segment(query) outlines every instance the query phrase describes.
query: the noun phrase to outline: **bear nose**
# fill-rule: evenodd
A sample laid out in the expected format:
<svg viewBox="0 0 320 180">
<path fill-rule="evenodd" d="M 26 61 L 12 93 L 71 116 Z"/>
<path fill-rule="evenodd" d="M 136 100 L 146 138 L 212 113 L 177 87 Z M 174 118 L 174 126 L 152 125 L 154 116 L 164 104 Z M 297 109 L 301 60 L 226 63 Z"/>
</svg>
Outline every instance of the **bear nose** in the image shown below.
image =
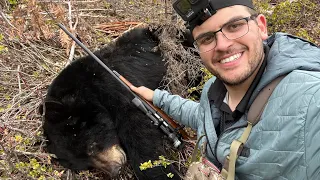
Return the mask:
<svg viewBox="0 0 320 180">
<path fill-rule="evenodd" d="M 111 164 L 110 168 L 108 173 L 109 173 L 111 177 L 115 177 L 119 175 L 120 173 L 120 171 L 122 167 L 122 165 L 118 164 L 115 165 Z"/>
<path fill-rule="evenodd" d="M 114 177 L 118 175 L 123 165 L 126 164 L 127 160 L 126 155 L 122 148 L 118 145 L 114 145 L 108 148 L 107 148 L 92 158 L 92 160 L 94 167 L 98 168 L 109 174 L 110 174 L 111 177 Z"/>
</svg>

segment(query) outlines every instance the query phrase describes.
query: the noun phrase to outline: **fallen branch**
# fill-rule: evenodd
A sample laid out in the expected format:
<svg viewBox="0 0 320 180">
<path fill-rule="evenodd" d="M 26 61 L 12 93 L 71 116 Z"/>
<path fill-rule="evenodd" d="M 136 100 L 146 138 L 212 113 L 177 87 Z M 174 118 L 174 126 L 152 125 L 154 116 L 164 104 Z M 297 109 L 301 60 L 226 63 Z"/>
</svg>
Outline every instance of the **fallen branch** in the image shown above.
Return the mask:
<svg viewBox="0 0 320 180">
<path fill-rule="evenodd" d="M 18 80 L 19 94 L 23 93 L 22 92 L 21 86 L 20 73 L 19 75 L 20 69 L 20 65 L 18 65 L 17 72 L 18 72 L 17 75 Z"/>
<path fill-rule="evenodd" d="M 141 24 L 141 22 L 137 22 L 131 21 L 133 22 L 128 21 L 130 22 L 113 22 L 105 23 L 94 26 L 95 29 L 99 31 L 104 32 L 108 34 L 111 34 L 112 37 L 116 37 L 120 35 L 125 31 L 133 27 L 135 27 Z"/>
<path fill-rule="evenodd" d="M 41 158 L 49 156 L 55 158 L 57 158 L 56 155 L 48 153 L 35 153 L 23 151 L 18 150 L 14 150 L 14 152 L 18 154 L 29 155 L 36 157 L 43 157 Z"/>
<path fill-rule="evenodd" d="M 6 161 L 8 162 L 9 168 L 9 172 L 13 172 L 12 171 L 14 168 L 14 166 L 11 160 L 11 152 L 10 154 L 8 150 L 7 152 L 7 150 L 1 141 L 0 140 L 0 145 L 3 151 L 6 155 Z"/>
<path fill-rule="evenodd" d="M 16 30 L 18 29 L 12 24 L 11 23 L 7 18 L 6 15 L 1 11 L 3 10 L 0 10 L 0 14 L 1 16 L 6 22 L 8 24 L 13 28 Z"/>
<path fill-rule="evenodd" d="M 76 22 L 73 26 L 72 21 L 72 16 L 71 3 L 69 0 L 68 5 L 68 13 L 69 27 L 73 35 L 75 35 L 75 31 L 77 23 L 78 23 L 78 18 L 76 18 Z M 73 59 L 75 50 L 75 41 L 72 41 L 72 47 L 71 45 L 69 56 L 67 65 L 71 63 Z"/>
<path fill-rule="evenodd" d="M 130 22 L 115 22 L 105 23 L 94 26 L 95 28 L 100 29 L 104 29 L 102 30 L 113 28 L 122 27 L 135 26 L 141 24 L 141 22 L 137 22 L 133 21 L 132 22 L 128 21 Z"/>
<path fill-rule="evenodd" d="M 88 11 L 113 11 L 109 9 L 80 9 L 78 10 L 72 10 L 72 12 L 77 11 L 77 12 Z"/>
<path fill-rule="evenodd" d="M 70 2 L 71 1 L 67 1 L 55 0 L 38 0 L 39 2 L 46 3 L 65 3 L 66 4 Z M 74 1 L 77 3 L 91 3 L 100 2 L 100 0 L 95 0 L 91 1 Z"/>
</svg>

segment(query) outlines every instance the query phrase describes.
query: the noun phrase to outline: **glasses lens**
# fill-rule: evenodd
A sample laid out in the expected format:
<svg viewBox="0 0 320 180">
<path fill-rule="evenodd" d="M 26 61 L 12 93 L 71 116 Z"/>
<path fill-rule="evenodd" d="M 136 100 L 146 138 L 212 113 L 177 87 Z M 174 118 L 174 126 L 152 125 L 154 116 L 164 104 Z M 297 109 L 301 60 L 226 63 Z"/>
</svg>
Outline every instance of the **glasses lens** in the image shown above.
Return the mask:
<svg viewBox="0 0 320 180">
<path fill-rule="evenodd" d="M 216 42 L 215 33 L 213 32 L 210 32 L 206 33 L 202 35 L 200 36 L 202 37 L 198 37 L 194 43 L 195 46 L 199 52 L 205 52 L 210 50 L 214 48 L 216 44 Z"/>
<path fill-rule="evenodd" d="M 247 17 L 242 19 L 227 23 L 222 27 L 221 31 L 226 38 L 230 40 L 233 40 L 241 37 L 247 34 L 249 30 L 248 21 L 251 17 Z M 217 32 L 209 32 L 202 35 L 195 40 L 194 45 L 199 52 L 202 53 L 207 52 L 215 48 L 216 44 L 217 44 L 216 35 Z"/>
<path fill-rule="evenodd" d="M 222 31 L 226 38 L 228 38 L 230 40 L 236 39 L 241 37 L 248 33 L 248 23 L 246 19 L 241 19 L 236 21 L 223 25 Z"/>
</svg>

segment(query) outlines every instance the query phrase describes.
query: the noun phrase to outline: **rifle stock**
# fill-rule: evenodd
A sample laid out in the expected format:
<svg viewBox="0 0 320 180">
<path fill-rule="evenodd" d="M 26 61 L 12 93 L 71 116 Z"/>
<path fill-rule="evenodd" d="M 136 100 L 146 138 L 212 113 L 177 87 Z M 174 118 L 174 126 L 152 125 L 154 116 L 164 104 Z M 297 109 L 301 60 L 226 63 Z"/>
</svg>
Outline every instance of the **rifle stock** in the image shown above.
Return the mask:
<svg viewBox="0 0 320 180">
<path fill-rule="evenodd" d="M 155 109 L 166 122 L 170 124 L 173 129 L 178 131 L 182 136 L 183 139 L 186 140 L 191 140 L 191 139 L 187 133 L 183 129 L 183 127 L 182 127 L 175 122 L 173 122 L 175 121 L 171 118 L 164 112 L 159 108 L 155 106 L 151 103 L 150 102 L 145 100 L 151 107 Z"/>
<path fill-rule="evenodd" d="M 182 136 L 183 139 L 186 140 L 191 140 L 191 139 L 188 135 L 183 129 L 184 128 L 180 126 L 171 118 L 164 112 L 159 108 L 153 105 L 154 104 L 150 102 L 139 95 L 138 95 L 141 99 L 151 107 L 154 111 L 158 113 L 159 116 L 173 128 L 173 130 L 177 130 Z M 118 73 L 114 71 L 112 71 L 118 75 L 119 79 L 124 82 L 128 87 L 132 86 L 132 83 L 131 83 L 121 75 Z"/>
</svg>

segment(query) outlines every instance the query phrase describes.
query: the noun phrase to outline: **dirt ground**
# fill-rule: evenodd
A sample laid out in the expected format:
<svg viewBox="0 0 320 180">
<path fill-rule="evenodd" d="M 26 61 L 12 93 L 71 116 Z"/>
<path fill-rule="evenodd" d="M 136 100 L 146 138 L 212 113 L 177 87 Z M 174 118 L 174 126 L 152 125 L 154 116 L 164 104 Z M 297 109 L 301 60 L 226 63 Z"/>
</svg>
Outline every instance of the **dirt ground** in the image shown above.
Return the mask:
<svg viewBox="0 0 320 180">
<path fill-rule="evenodd" d="M 93 51 L 109 43 L 125 31 L 142 23 L 173 24 L 179 27 L 183 27 L 183 22 L 172 13 L 171 1 L 163 0 L 82 0 L 72 1 L 50 0 L 31 0 L 27 1 L 19 0 L 2 0 L 0 4 L 0 115 L 0 179 L 107 179 L 105 175 L 98 171 L 89 171 L 73 172 L 62 167 L 53 160 L 54 155 L 45 152 L 45 140 L 42 134 L 42 117 L 38 112 L 38 108 L 46 94 L 47 89 L 53 78 L 57 76 L 60 71 L 74 59 L 86 55 L 83 51 L 70 40 L 57 26 L 48 13 L 52 13 L 58 22 L 62 23 L 72 31 L 87 47 Z M 286 1 L 256 0 L 260 10 L 267 14 L 270 25 L 270 33 L 277 31 L 284 31 L 301 36 L 320 45 L 320 15 L 319 0 L 304 1 L 305 5 L 300 5 L 294 1 Z M 186 157 L 191 153 L 195 142 L 191 142 L 182 153 L 175 156 L 180 168 L 186 168 L 188 164 Z M 118 179 L 135 179 L 128 167 Z M 185 88 L 178 93 L 188 92 Z"/>
<path fill-rule="evenodd" d="M 1 73 L 0 82 L 0 118 L 0 177 L 6 179 L 107 179 L 105 175 L 98 171 L 89 171 L 73 172 L 62 167 L 53 160 L 54 156 L 45 151 L 45 140 L 42 134 L 42 118 L 37 109 L 45 96 L 47 88 L 51 82 L 65 66 L 73 60 L 86 54 L 70 40 L 56 25 L 47 12 L 53 13 L 57 22 L 62 23 L 84 43 L 87 47 L 93 51 L 109 43 L 125 31 L 143 23 L 149 23 L 166 24 L 171 23 L 171 5 L 166 1 L 124 1 L 120 0 L 104 1 L 93 0 L 73 1 L 16 1 L 1 2 L 0 39 L 0 69 Z M 135 179 L 128 166 L 118 179 Z M 187 154 L 192 152 L 192 143 L 189 149 L 184 150 Z M 175 25 L 182 26 L 182 22 L 174 21 Z M 183 160 L 184 156 L 176 159 Z M 180 162 L 180 166 L 186 166 Z M 183 154 L 175 154 L 179 156 Z"/>
</svg>

